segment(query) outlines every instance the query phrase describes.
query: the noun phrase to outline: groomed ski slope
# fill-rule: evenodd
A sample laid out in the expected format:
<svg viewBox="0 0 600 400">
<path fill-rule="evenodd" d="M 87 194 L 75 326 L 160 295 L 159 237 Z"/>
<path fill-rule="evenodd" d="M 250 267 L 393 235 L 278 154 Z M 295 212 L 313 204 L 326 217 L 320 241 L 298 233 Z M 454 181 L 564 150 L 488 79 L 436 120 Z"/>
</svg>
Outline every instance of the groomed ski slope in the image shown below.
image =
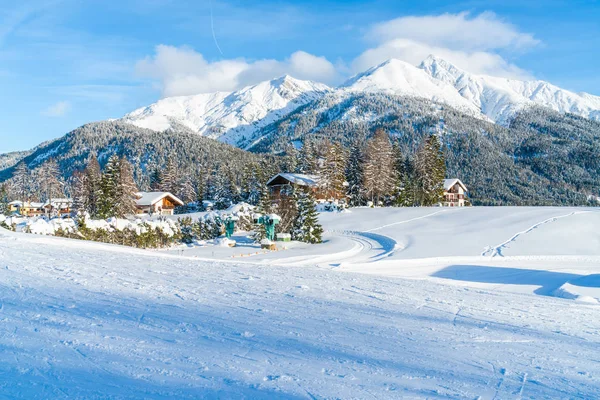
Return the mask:
<svg viewBox="0 0 600 400">
<path fill-rule="evenodd" d="M 252 248 L 244 245 L 235 249 L 197 248 L 161 252 L 0 231 L 0 399 L 65 398 L 456 398 L 464 399 L 598 398 L 600 394 L 600 305 L 596 302 L 600 271 L 600 213 L 593 209 L 545 208 L 475 208 L 459 210 L 425 209 L 354 209 L 351 213 L 321 214 L 328 242 L 318 246 L 291 245 L 287 250 L 241 258 L 230 257 Z"/>
</svg>

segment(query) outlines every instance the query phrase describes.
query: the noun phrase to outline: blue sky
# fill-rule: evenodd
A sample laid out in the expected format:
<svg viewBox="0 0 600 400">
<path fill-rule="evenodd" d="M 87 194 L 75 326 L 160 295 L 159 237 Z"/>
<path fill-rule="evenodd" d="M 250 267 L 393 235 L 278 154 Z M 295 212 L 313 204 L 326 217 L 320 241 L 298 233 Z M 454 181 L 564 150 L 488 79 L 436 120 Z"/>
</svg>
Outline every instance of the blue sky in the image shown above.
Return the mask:
<svg viewBox="0 0 600 400">
<path fill-rule="evenodd" d="M 165 96 L 233 89 L 287 73 L 302 79 L 313 79 L 335 85 L 355 73 L 392 56 L 417 64 L 423 53 L 433 52 L 472 72 L 543 79 L 567 89 L 600 95 L 600 5 L 598 1 L 461 1 L 310 1 L 74 0 L 6 0 L 0 11 L 0 107 L 2 114 L 0 153 L 31 148 L 43 141 L 61 136 L 84 123 L 118 117 Z"/>
</svg>

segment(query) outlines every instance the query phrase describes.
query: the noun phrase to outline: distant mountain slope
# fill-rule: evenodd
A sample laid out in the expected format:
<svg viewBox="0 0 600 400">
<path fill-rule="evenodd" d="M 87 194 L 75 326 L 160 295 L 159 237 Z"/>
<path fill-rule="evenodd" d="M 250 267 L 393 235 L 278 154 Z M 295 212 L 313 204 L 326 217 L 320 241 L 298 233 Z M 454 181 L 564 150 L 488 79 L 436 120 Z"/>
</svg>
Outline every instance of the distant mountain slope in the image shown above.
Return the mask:
<svg viewBox="0 0 600 400">
<path fill-rule="evenodd" d="M 25 151 L 19 151 L 2 154 L 0 154 L 0 170 L 6 169 L 15 165 L 21 160 L 32 152 L 34 150 L 29 150 Z"/>
<path fill-rule="evenodd" d="M 264 82 L 230 93 L 221 92 L 163 99 L 147 107 L 138 109 L 125 116 L 122 120 L 140 127 L 161 131 L 172 127 L 174 123 L 180 124 L 201 135 L 243 148 L 256 139 L 254 135 L 256 130 L 282 117 L 299 106 L 319 98 L 330 90 L 327 86 L 319 83 L 298 80 L 288 76 Z"/>
<path fill-rule="evenodd" d="M 118 121 L 87 124 L 59 138 L 38 147 L 23 159 L 30 169 L 35 169 L 51 157 L 58 161 L 63 176 L 67 178 L 76 170 L 83 169 L 91 152 L 96 153 L 101 164 L 105 163 L 112 154 L 126 156 L 133 165 L 136 179 L 142 186 L 147 185 L 150 173 L 149 169 L 158 166 L 164 166 L 170 157 L 177 163 L 181 173 L 186 173 L 195 178 L 200 171 L 206 171 L 222 165 L 242 169 L 245 165 L 267 159 L 267 163 L 277 169 L 276 157 L 251 153 L 211 139 L 199 136 L 179 125 L 175 125 L 166 132 L 157 132 Z M 11 178 L 15 166 L 0 170 L 0 181 Z"/>
<path fill-rule="evenodd" d="M 467 115 L 447 106 L 422 99 L 397 96 L 379 93 L 360 93 L 344 97 L 331 95 L 302 107 L 280 121 L 263 128 L 259 135 L 264 138 L 250 150 L 276 153 L 285 152 L 291 142 L 300 143 L 308 137 L 339 141 L 348 145 L 354 140 L 367 138 L 379 127 L 386 129 L 401 146 L 403 154 L 411 157 L 425 136 L 434 133 L 440 137 L 447 157 L 448 177 L 459 177 L 469 186 L 475 205 L 547 205 L 588 204 L 587 195 L 598 195 L 600 187 L 600 123 L 570 114 L 564 115 L 546 108 L 529 108 L 520 112 L 508 128 Z"/>
<path fill-rule="evenodd" d="M 529 106 L 537 105 L 547 107 L 562 113 L 572 113 L 589 119 L 600 120 L 600 97 L 591 95 L 586 93 L 578 94 L 562 89 L 547 82 L 537 80 L 533 81 L 524 81 L 472 74 L 462 70 L 442 59 L 430 55 L 419 67 L 436 80 L 453 86 L 461 96 L 478 108 L 493 121 L 507 125 L 517 112 Z"/>
</svg>

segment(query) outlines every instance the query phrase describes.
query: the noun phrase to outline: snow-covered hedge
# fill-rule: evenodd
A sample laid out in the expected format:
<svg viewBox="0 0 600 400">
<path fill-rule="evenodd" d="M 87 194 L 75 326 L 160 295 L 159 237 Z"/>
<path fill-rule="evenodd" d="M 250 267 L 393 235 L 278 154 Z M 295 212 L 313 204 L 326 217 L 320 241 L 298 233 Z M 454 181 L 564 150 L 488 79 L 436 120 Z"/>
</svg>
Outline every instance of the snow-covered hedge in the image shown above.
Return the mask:
<svg viewBox="0 0 600 400">
<path fill-rule="evenodd" d="M 215 239 L 224 233 L 223 221 L 226 215 L 237 217 L 236 230 L 250 231 L 253 226 L 252 215 L 254 207 L 244 203 L 232 206 L 226 210 L 210 212 L 204 214 L 194 220 L 189 216 L 174 220 L 163 217 L 152 219 L 125 219 L 111 218 L 104 220 L 98 220 L 92 219 L 87 215 L 76 218 L 57 218 L 49 219 L 44 216 L 27 218 L 23 217 L 6 217 L 0 214 L 0 226 L 5 228 L 34 234 L 55 236 L 125 245 L 143 248 L 157 248 L 168 247 L 176 244 Z"/>
<path fill-rule="evenodd" d="M 89 240 L 107 243 L 119 244 L 143 248 L 156 248 L 167 247 L 179 243 L 181 238 L 181 231 L 176 222 L 167 219 L 153 220 L 143 220 L 139 219 L 133 220 L 110 218 L 106 220 L 92 220 L 87 216 L 76 219 L 67 218 L 63 219 L 59 218 L 49 219 L 42 217 L 27 218 L 23 221 L 15 222 L 13 226 L 20 226 L 23 232 L 42 235 L 50 235 L 85 240 Z"/>
</svg>

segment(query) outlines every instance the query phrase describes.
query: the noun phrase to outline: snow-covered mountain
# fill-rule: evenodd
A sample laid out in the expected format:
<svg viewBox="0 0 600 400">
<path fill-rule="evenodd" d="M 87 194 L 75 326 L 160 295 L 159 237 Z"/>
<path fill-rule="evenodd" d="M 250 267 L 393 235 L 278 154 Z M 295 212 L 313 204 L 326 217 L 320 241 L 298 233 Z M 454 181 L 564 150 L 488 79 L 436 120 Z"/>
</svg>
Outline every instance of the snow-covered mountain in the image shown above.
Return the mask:
<svg viewBox="0 0 600 400">
<path fill-rule="evenodd" d="M 430 56 L 418 66 L 430 76 L 438 81 L 453 86 L 460 95 L 482 111 L 489 118 L 493 121 L 504 125 L 508 123 L 515 113 L 527 106 L 536 105 L 547 107 L 562 113 L 571 113 L 590 119 L 600 120 L 600 97 L 584 93 L 578 94 L 562 89 L 547 82 L 538 80 L 526 81 L 473 74 L 460 69 L 448 62 L 435 56 Z"/>
<path fill-rule="evenodd" d="M 340 89 L 351 92 L 380 92 L 398 95 L 418 97 L 447 104 L 455 108 L 475 116 L 481 116 L 480 108 L 465 98 L 450 84 L 431 76 L 423 70 L 403 61 L 391 59 L 383 63 L 355 76 L 340 86 Z"/>
<path fill-rule="evenodd" d="M 359 93 L 374 93 L 378 92 L 395 95 L 417 97 L 448 105 L 466 114 L 506 126 L 518 112 L 530 106 L 544 106 L 563 113 L 567 112 L 591 119 L 600 120 L 600 97 L 584 93 L 578 94 L 560 88 L 543 81 L 526 81 L 471 74 L 435 56 L 430 56 L 417 67 L 403 61 L 392 59 L 355 76 L 337 88 L 330 88 L 324 84 L 300 80 L 287 76 L 253 85 L 234 92 L 219 92 L 178 97 L 165 98 L 149 106 L 134 111 L 120 120 L 156 131 L 163 131 L 177 125 L 182 125 L 201 135 L 246 149 L 261 139 L 260 134 L 261 129 L 283 118 L 301 106 L 330 94 L 339 101 Z"/>
<path fill-rule="evenodd" d="M 140 127 L 160 131 L 170 128 L 175 123 L 183 125 L 195 132 L 239 147 L 247 147 L 255 139 L 253 135 L 257 130 L 279 119 L 300 106 L 318 98 L 331 90 L 328 86 L 316 82 L 298 80 L 288 76 L 283 77 L 244 88 L 234 92 L 220 92 L 188 96 L 165 98 L 147 107 L 141 108 L 126 115 L 122 120 Z"/>
</svg>

